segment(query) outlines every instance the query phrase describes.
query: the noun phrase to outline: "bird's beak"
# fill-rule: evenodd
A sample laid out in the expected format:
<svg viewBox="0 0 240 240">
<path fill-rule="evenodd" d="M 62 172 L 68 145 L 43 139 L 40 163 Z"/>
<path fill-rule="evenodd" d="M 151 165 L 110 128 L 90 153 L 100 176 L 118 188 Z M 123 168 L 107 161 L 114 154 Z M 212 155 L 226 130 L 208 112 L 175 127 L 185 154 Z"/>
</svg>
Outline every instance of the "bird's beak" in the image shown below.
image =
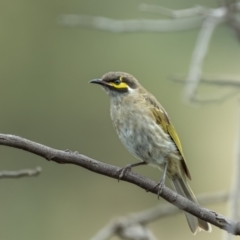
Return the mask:
<svg viewBox="0 0 240 240">
<path fill-rule="evenodd" d="M 102 79 L 94 79 L 88 82 L 91 83 L 102 85 L 105 85 L 105 82 L 102 81 Z"/>
</svg>

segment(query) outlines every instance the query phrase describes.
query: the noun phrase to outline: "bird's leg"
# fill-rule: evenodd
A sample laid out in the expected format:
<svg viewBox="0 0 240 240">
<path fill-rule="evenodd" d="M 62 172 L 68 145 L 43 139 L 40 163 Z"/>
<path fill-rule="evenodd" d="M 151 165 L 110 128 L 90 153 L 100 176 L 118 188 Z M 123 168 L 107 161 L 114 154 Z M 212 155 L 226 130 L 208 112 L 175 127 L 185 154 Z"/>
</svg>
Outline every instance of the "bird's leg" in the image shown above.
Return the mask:
<svg viewBox="0 0 240 240">
<path fill-rule="evenodd" d="M 142 165 L 146 165 L 148 163 L 144 162 L 138 162 L 140 163 L 129 164 L 126 166 L 122 168 L 118 171 L 118 181 L 123 177 L 125 176 L 128 171 L 131 171 L 131 168 Z"/>
<path fill-rule="evenodd" d="M 163 174 L 159 182 L 160 183 L 158 183 L 150 190 L 156 189 L 154 188 L 158 188 L 158 193 L 157 191 L 158 199 L 159 199 L 160 194 L 165 184 L 165 180 L 167 172 L 168 164 L 167 160 L 164 164 L 164 169 Z M 147 190 L 148 191 L 151 189 Z"/>
<path fill-rule="evenodd" d="M 162 176 L 159 182 L 158 187 L 158 200 L 160 195 L 160 194 L 165 184 L 165 180 L 168 166 L 168 162 L 167 160 L 164 164 L 164 171 Z"/>
</svg>

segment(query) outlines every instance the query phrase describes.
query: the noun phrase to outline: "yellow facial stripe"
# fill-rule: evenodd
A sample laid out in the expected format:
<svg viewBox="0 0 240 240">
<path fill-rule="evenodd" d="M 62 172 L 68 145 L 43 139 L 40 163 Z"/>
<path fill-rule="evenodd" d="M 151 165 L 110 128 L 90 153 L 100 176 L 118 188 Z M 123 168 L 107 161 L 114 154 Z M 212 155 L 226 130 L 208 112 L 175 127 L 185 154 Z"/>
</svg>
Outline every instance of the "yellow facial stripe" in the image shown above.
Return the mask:
<svg viewBox="0 0 240 240">
<path fill-rule="evenodd" d="M 128 88 L 128 85 L 126 83 L 122 82 L 119 84 L 118 85 L 113 82 L 109 82 L 109 86 L 110 85 L 115 88 L 118 89 L 124 89 Z"/>
</svg>

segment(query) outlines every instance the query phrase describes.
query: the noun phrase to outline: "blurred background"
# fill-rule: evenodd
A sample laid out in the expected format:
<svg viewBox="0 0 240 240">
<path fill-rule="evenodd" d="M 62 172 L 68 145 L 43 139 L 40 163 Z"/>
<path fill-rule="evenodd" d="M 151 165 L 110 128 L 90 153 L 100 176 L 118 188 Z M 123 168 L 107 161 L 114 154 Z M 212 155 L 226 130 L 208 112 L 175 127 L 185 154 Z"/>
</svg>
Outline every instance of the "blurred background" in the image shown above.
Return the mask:
<svg viewBox="0 0 240 240">
<path fill-rule="evenodd" d="M 160 15 L 141 12 L 137 9 L 142 0 L 104 0 L 98 1 L 90 0 L 32 1 L 28 0 L 12 1 L 3 0 L 0 4 L 0 27 L 1 31 L 0 46 L 0 110 L 1 114 L 0 132 L 21 136 L 57 149 L 70 149 L 104 162 L 119 166 L 123 166 L 136 161 L 121 144 L 112 126 L 109 115 L 109 98 L 99 87 L 88 84 L 89 80 L 100 77 L 108 71 L 125 71 L 134 75 L 149 91 L 153 93 L 167 110 L 179 134 L 193 179 L 191 186 L 196 194 L 209 193 L 230 189 L 235 153 L 239 115 L 238 98 L 234 97 L 220 104 L 211 104 L 197 107 L 184 103 L 182 96 L 183 85 L 170 81 L 170 75 L 187 73 L 199 29 L 180 32 L 162 33 L 140 33 L 118 34 L 83 28 L 69 28 L 58 25 L 56 19 L 60 14 L 82 14 L 120 19 L 148 18 L 150 19 L 165 18 Z M 76 166 L 56 164 L 29 153 L 0 145 L 1 153 L 0 169 L 15 170 L 40 166 L 44 169 L 42 174 L 35 178 L 25 178 L 17 180 L 5 179 L 0 181 L 1 197 L 0 218 L 1 240 L 22 239 L 48 240 L 52 239 L 65 240 L 89 239 L 113 218 L 147 209 L 165 201 L 135 186 L 93 173 Z M 220 25 L 214 33 L 204 65 L 204 73 L 217 75 L 239 75 L 240 47 L 232 31 L 224 25 Z M 192 235 L 189 230 L 183 213 L 159 220 L 149 225 L 154 234 L 160 239 L 192 239 Z M 146 2 L 176 9 L 190 8 L 197 4 L 209 7 L 217 7 L 217 1 L 201 0 L 151 0 Z M 158 182 L 161 173 L 156 169 L 148 167 L 142 167 L 134 170 Z M 194 239 L 219 239 L 223 232 L 214 226 L 211 234 L 199 233 Z M 227 214 L 227 205 L 223 203 L 204 206 L 222 214 Z M 218 94 L 219 89 L 215 87 L 201 87 L 200 91 L 204 94 Z"/>
</svg>

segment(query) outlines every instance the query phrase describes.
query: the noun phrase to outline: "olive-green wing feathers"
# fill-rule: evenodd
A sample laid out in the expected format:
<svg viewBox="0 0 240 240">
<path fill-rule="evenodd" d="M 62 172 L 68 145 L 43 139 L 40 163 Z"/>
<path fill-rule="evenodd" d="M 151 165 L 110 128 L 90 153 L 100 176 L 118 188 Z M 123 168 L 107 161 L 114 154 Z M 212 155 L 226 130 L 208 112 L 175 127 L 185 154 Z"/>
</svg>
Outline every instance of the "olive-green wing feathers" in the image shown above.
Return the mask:
<svg viewBox="0 0 240 240">
<path fill-rule="evenodd" d="M 157 109 L 159 108 L 153 108 L 151 109 L 156 120 L 157 124 L 161 125 L 164 131 L 170 135 L 182 157 L 184 157 L 182 147 L 178 136 L 172 124 L 171 123 L 169 118 L 167 114 L 164 110 L 163 108 Z"/>
<path fill-rule="evenodd" d="M 182 157 L 182 165 L 186 175 L 190 180 L 191 178 L 191 176 L 186 163 L 183 152 L 180 140 L 174 127 L 171 123 L 169 118 L 166 112 L 162 106 L 153 98 L 146 98 L 146 99 L 153 107 L 151 110 L 155 119 L 157 124 L 161 125 L 161 126 L 166 133 L 168 133 L 175 144 L 178 150 Z"/>
<path fill-rule="evenodd" d="M 167 126 L 167 131 L 173 140 L 178 149 L 182 156 L 183 157 L 184 157 L 182 148 L 181 143 L 174 127 L 171 123 Z"/>
</svg>

